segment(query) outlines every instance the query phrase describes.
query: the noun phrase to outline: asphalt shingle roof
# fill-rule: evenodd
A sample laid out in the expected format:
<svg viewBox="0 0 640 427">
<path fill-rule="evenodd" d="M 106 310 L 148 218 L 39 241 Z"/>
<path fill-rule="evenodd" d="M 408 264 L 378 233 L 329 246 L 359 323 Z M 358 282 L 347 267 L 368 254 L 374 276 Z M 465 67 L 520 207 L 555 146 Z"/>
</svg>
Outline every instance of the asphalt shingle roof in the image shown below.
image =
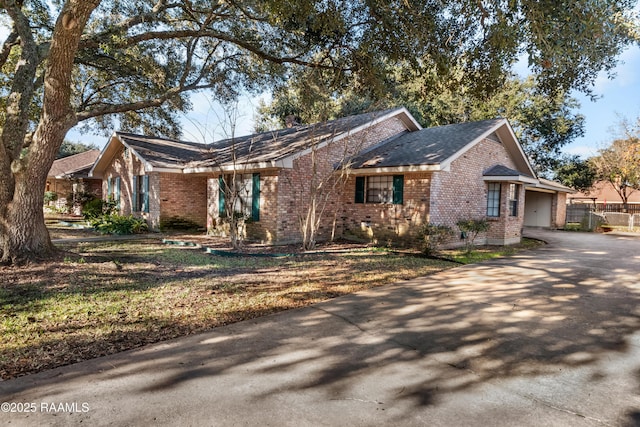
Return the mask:
<svg viewBox="0 0 640 427">
<path fill-rule="evenodd" d="M 89 150 L 87 151 L 59 159 L 54 161 L 47 176 L 52 176 L 54 177 L 61 176 L 84 175 L 90 169 L 100 154 L 100 150 Z"/>
<path fill-rule="evenodd" d="M 515 170 L 503 165 L 495 165 L 483 173 L 483 176 L 503 176 L 507 177 L 512 176 L 510 177 L 517 176 L 530 176 L 519 171 Z"/>
<path fill-rule="evenodd" d="M 301 125 L 290 128 L 227 139 L 208 144 L 153 137 L 121 132 L 116 132 L 117 136 L 140 156 L 154 167 L 180 168 L 185 167 L 214 167 L 232 163 L 235 154 L 235 163 L 252 163 L 276 161 L 287 157 L 311 147 L 312 141 L 318 143 L 347 133 L 395 110 L 389 110 L 361 114 L 315 124 Z"/>
<path fill-rule="evenodd" d="M 115 132 L 118 137 L 146 161 L 157 167 L 173 167 L 182 166 L 188 162 L 200 159 L 209 150 L 205 144 L 156 137 L 152 137 L 120 132 Z"/>
<path fill-rule="evenodd" d="M 192 163 L 192 167 L 209 167 L 227 164 L 233 161 L 234 153 L 237 163 L 253 163 L 277 161 L 309 148 L 311 148 L 313 142 L 319 143 L 347 133 L 358 127 L 365 125 L 395 110 L 396 109 L 387 110 L 350 116 L 330 121 L 306 125 L 301 125 L 289 128 L 230 139 L 222 140 L 209 145 L 210 150 L 204 161 Z"/>
<path fill-rule="evenodd" d="M 449 158 L 473 141 L 491 129 L 504 119 L 487 120 L 427 128 L 413 132 L 407 132 L 396 137 L 392 138 L 365 152 L 353 159 L 353 168 L 359 169 L 366 168 L 392 167 L 426 165 L 437 165 Z"/>
</svg>

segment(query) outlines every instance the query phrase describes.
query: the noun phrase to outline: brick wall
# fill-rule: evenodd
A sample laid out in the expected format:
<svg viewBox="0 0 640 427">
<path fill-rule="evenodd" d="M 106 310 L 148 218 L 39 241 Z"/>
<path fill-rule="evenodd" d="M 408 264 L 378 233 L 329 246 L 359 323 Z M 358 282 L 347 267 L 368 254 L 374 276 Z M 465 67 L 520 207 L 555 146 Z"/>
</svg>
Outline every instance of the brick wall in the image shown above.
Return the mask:
<svg viewBox="0 0 640 427">
<path fill-rule="evenodd" d="M 245 226 L 244 237 L 250 240 L 265 243 L 274 243 L 278 242 L 277 230 L 277 202 L 278 180 L 278 172 L 274 170 L 268 171 L 263 170 L 259 172 L 260 174 L 260 220 L 256 222 L 248 221 Z M 224 223 L 224 218 L 220 219 L 219 212 L 219 174 L 206 176 L 207 196 L 207 204 L 206 221 L 207 231 L 211 234 L 226 236 L 228 232 L 227 226 Z M 248 171 L 241 172 L 249 174 L 254 172 Z"/>
<path fill-rule="evenodd" d="M 276 209 L 278 221 L 275 233 L 279 242 L 302 241 L 300 219 L 306 217 L 311 205 L 312 188 L 321 188 L 317 192 L 316 214 L 321 218 L 318 230 L 317 240 L 326 240 L 334 236 L 340 236 L 343 231 L 342 217 L 344 216 L 343 207 L 343 193 L 348 189 L 349 181 L 333 168 L 348 157 L 406 130 L 405 125 L 398 118 L 391 118 L 354 134 L 339 141 L 333 142 L 313 152 L 306 154 L 294 160 L 294 169 L 283 169 L 279 171 Z"/>
<path fill-rule="evenodd" d="M 378 244 L 392 243 L 398 245 L 412 244 L 419 226 L 428 221 L 430 200 L 431 173 L 409 173 L 404 175 L 403 204 L 355 203 L 355 176 L 350 176 L 343 199 L 343 209 L 341 217 L 345 236 L 366 239 Z"/>
<path fill-rule="evenodd" d="M 346 235 L 351 235 L 372 240 L 378 243 L 392 242 L 396 244 L 411 244 L 420 225 L 427 222 L 451 227 L 456 233 L 449 243 L 453 245 L 463 243 L 460 239 L 460 231 L 455 224 L 461 219 L 479 219 L 486 218 L 487 184 L 483 179 L 483 172 L 498 163 L 514 169 L 517 167 L 502 144 L 489 140 L 484 140 L 453 161 L 449 171 L 439 171 L 431 173 L 404 175 L 404 205 L 382 204 L 354 204 L 355 184 L 355 177 L 350 178 L 344 200 L 345 209 L 342 218 Z M 520 239 L 524 215 L 524 187 L 518 184 L 519 207 L 517 216 L 509 217 L 508 202 L 508 184 L 502 184 L 500 205 L 500 217 L 490 220 L 492 226 L 489 232 L 478 236 L 476 243 L 481 244 L 487 242 L 495 244 L 514 243 Z"/>
<path fill-rule="evenodd" d="M 470 149 L 451 163 L 450 171 L 439 171 L 433 174 L 429 222 L 436 224 L 451 226 L 456 232 L 459 239 L 459 233 L 456 224 L 461 219 L 478 219 L 486 217 L 487 191 L 487 184 L 483 179 L 483 172 L 498 163 L 513 169 L 517 168 L 510 156 L 501 143 L 486 139 Z M 497 219 L 490 218 L 491 228 L 487 234 L 478 236 L 476 243 L 480 244 L 487 242 L 495 244 L 512 243 L 520 240 L 521 232 L 524 216 L 524 196 L 525 192 L 523 186 L 519 184 L 519 203 L 518 216 L 510 218 L 508 210 L 508 184 L 503 184 L 501 189 L 500 210 L 500 215 Z"/>
<path fill-rule="evenodd" d="M 300 230 L 300 218 L 305 216 L 309 209 L 311 188 L 322 184 L 318 193 L 317 213 L 321 218 L 317 240 L 327 240 L 333 235 L 340 235 L 342 228 L 338 220 L 342 214 L 342 197 L 345 181 L 334 169 L 335 165 L 341 163 L 345 158 L 406 130 L 405 125 L 398 118 L 392 118 L 311 152 L 305 153 L 293 161 L 293 168 L 268 171 L 260 171 L 260 221 L 247 223 L 246 230 L 247 238 L 268 243 L 277 243 L 298 242 L 302 240 L 302 234 Z M 207 229 L 217 234 L 225 234 L 224 227 L 219 227 L 218 206 L 218 174 L 213 174 L 207 181 L 207 196 L 208 200 Z"/>
<path fill-rule="evenodd" d="M 556 193 L 553 198 L 552 205 L 552 219 L 551 228 L 563 228 L 565 224 L 566 220 L 566 213 L 567 193 Z"/>
<path fill-rule="evenodd" d="M 172 173 L 160 173 L 150 175 L 150 213 L 159 217 L 161 223 L 172 218 L 178 218 L 192 222 L 202 227 L 206 227 L 207 219 L 207 176 L 201 175 L 188 175 Z M 159 204 L 155 202 L 159 200 Z"/>
<path fill-rule="evenodd" d="M 124 147 L 121 147 L 106 170 L 102 182 L 102 190 L 103 198 L 107 198 L 107 179 L 112 178 L 112 194 L 115 189 L 115 177 L 121 177 L 120 192 L 120 213 L 124 215 L 134 214 L 145 219 L 153 230 L 159 229 L 162 221 L 174 217 L 184 218 L 204 227 L 207 219 L 207 201 L 206 176 L 184 175 L 180 173 L 169 173 L 145 172 L 144 166 L 140 160 L 129 152 L 125 152 Z M 145 175 L 149 175 L 149 213 L 133 212 L 133 176 Z"/>
<path fill-rule="evenodd" d="M 108 192 L 108 187 L 107 182 L 110 177 L 112 180 L 112 195 L 115 189 L 115 177 L 121 177 L 120 200 L 120 213 L 124 215 L 128 215 L 132 213 L 132 196 L 133 192 L 132 183 L 132 177 L 135 175 L 141 175 L 145 173 L 142 163 L 134 156 L 129 152 L 125 155 L 124 147 L 121 147 L 110 163 L 103 176 L 102 185 L 102 196 L 106 199 Z"/>
<path fill-rule="evenodd" d="M 486 218 L 491 222 L 491 227 L 486 236 L 481 236 L 476 243 L 480 244 L 483 243 L 494 245 L 502 245 L 519 243 L 521 239 L 524 220 L 524 197 L 525 193 L 523 185 L 518 184 L 518 216 L 510 216 L 509 207 L 509 183 L 501 183 L 500 211 L 500 216 L 497 218 Z"/>
</svg>

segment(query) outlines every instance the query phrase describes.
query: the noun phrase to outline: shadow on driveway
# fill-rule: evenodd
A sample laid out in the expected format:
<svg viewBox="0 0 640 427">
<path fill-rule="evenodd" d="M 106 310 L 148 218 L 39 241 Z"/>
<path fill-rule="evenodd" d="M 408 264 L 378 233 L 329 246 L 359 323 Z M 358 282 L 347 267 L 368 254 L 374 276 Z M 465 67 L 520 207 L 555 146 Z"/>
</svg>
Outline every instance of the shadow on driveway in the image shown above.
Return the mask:
<svg viewBox="0 0 640 427">
<path fill-rule="evenodd" d="M 14 426 L 36 421 L 56 425 L 81 423 L 104 424 L 187 424 L 369 425 L 373 424 L 420 425 L 639 425 L 640 408 L 640 240 L 632 237 L 576 233 L 532 231 L 533 236 L 550 242 L 545 247 L 508 258 L 452 269 L 438 274 L 331 300 L 314 306 L 218 328 L 210 332 L 0 383 L 2 401 L 63 402 L 88 402 L 90 411 L 68 414 L 7 414 Z"/>
</svg>

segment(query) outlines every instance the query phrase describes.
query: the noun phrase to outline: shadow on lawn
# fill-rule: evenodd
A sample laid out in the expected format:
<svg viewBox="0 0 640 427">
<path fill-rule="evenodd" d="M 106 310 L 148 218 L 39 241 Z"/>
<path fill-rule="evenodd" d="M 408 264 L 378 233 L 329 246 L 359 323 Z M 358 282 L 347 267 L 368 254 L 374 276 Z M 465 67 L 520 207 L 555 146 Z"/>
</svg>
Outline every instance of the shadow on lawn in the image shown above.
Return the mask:
<svg viewBox="0 0 640 427">
<path fill-rule="evenodd" d="M 358 398 L 366 390 L 375 390 L 377 404 L 386 406 L 405 405 L 420 407 L 438 404 L 441 394 L 470 389 L 488 380 L 551 374 L 562 368 L 596 365 L 610 352 L 622 353 L 629 350 L 627 338 L 640 329 L 640 287 L 638 283 L 638 257 L 624 255 L 638 253 L 638 241 L 620 241 L 616 249 L 608 249 L 603 241 L 597 248 L 576 242 L 572 248 L 544 248 L 508 259 L 454 269 L 432 276 L 347 296 L 300 310 L 233 325 L 182 340 L 119 355 L 108 360 L 63 368 L 66 381 L 103 369 L 97 379 L 118 385 L 118 381 L 133 374 L 157 373 L 152 380 L 137 382 L 134 388 L 119 388 L 123 398 L 175 390 L 188 383 L 207 379 L 217 383 L 234 385 L 223 393 L 244 393 L 244 401 L 260 401 L 286 391 L 296 393 L 312 389 L 329 400 Z M 0 386 L 17 397 L 31 388 L 31 383 L 15 380 Z M 55 380 L 47 380 L 46 372 L 38 385 L 43 393 L 55 393 Z M 640 408 L 629 408 L 627 425 L 637 425 Z M 253 388 L 239 390 L 238 384 L 250 380 Z M 256 376 L 270 380 L 255 382 Z M 402 415 L 394 422 L 403 422 Z"/>
</svg>

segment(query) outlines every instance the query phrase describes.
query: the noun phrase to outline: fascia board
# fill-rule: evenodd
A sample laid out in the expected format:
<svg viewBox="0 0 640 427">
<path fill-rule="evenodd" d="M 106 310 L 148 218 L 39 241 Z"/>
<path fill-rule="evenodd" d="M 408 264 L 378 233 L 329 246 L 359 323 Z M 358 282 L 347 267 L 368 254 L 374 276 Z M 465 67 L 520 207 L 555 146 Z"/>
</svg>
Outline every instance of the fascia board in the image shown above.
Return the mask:
<svg viewBox="0 0 640 427">
<path fill-rule="evenodd" d="M 486 138 L 494 132 L 498 132 L 503 127 L 506 129 L 510 138 L 501 138 L 502 144 L 506 146 L 507 144 L 511 147 L 516 149 L 517 153 L 524 162 L 529 173 L 529 175 L 537 179 L 537 176 L 517 139 L 517 138 L 510 125 L 507 119 L 501 119 L 498 123 L 491 128 L 456 152 L 455 154 L 444 160 L 441 164 L 444 168 L 448 168 L 451 164 L 453 162 L 474 146 Z M 512 151 L 508 148 L 507 146 L 507 151 Z"/>
<path fill-rule="evenodd" d="M 175 173 L 183 173 L 183 169 L 179 168 L 177 168 L 155 167 L 151 165 L 148 165 L 148 168 L 145 164 L 145 172 L 154 172 Z"/>
<path fill-rule="evenodd" d="M 188 174 L 207 173 L 230 172 L 241 170 L 262 170 L 285 169 L 293 169 L 293 161 L 285 159 L 286 160 L 263 162 L 244 163 L 235 165 L 231 164 L 227 164 L 218 166 L 198 167 L 187 167 L 183 169 L 183 173 Z"/>
<path fill-rule="evenodd" d="M 510 137 L 518 151 L 522 159 L 525 163 L 530 173 L 530 175 L 537 178 L 537 175 L 534 170 L 527 156 L 524 152 L 521 145 L 518 140 L 508 120 L 504 118 L 504 123 L 508 132 Z M 504 140 L 503 143 L 504 145 Z"/>
<path fill-rule="evenodd" d="M 108 142 L 107 142 L 96 160 L 93 165 L 88 174 L 89 177 L 97 177 L 95 174 L 97 168 L 102 162 L 106 157 L 107 152 L 111 151 L 112 143 L 113 139 L 116 138 L 116 132 L 114 132 L 109 138 Z M 100 174 L 100 178 L 103 176 Z"/>
<path fill-rule="evenodd" d="M 532 186 L 526 188 L 533 191 L 546 192 L 558 193 L 560 192 L 564 193 L 573 194 L 577 192 L 576 190 L 566 188 L 558 187 L 541 183 L 542 182 L 538 182 Z"/>
<path fill-rule="evenodd" d="M 110 160 L 112 160 L 116 153 L 116 148 L 114 148 L 115 140 L 117 140 L 120 144 L 128 149 L 142 163 L 145 171 L 153 171 L 153 166 L 130 146 L 126 143 L 120 137 L 117 132 L 114 132 L 98 157 L 92 168 L 89 172 L 88 177 L 94 177 L 94 172 L 97 166 L 102 162 L 103 158 L 106 159 L 105 155 L 109 152 L 111 152 Z"/>
<path fill-rule="evenodd" d="M 504 182 L 523 183 L 537 185 L 538 183 L 537 179 L 521 175 L 517 176 L 492 176 L 483 176 L 483 181 L 500 182 Z"/>
<path fill-rule="evenodd" d="M 416 165 L 412 166 L 385 167 L 373 168 L 369 168 L 349 169 L 349 174 L 354 175 L 363 175 L 386 174 L 402 173 L 419 172 L 434 172 L 442 170 L 440 165 Z"/>
</svg>

